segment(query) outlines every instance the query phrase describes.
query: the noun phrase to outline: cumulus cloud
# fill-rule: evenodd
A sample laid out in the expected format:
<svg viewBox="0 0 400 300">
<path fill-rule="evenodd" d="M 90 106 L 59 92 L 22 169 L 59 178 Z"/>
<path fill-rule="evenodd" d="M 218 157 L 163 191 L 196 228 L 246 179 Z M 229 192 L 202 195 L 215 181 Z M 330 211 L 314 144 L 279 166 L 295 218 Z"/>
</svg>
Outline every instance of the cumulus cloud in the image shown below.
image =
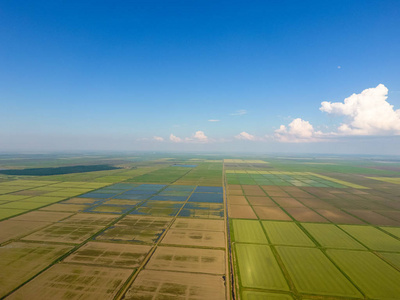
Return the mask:
<svg viewBox="0 0 400 300">
<path fill-rule="evenodd" d="M 169 138 L 170 140 L 171 141 L 177 143 L 184 141 L 180 138 L 171 133 Z"/>
<path fill-rule="evenodd" d="M 164 141 L 164 138 L 163 137 L 155 136 L 154 135 L 153 140 L 158 141 Z"/>
<path fill-rule="evenodd" d="M 236 111 L 236 112 L 230 114 L 234 116 L 239 116 L 246 115 L 248 113 L 247 110 L 243 109 L 239 110 Z"/>
<path fill-rule="evenodd" d="M 343 123 L 335 131 L 324 133 L 314 130 L 313 126 L 307 121 L 298 118 L 294 120 L 287 126 L 281 125 L 279 129 L 275 131 L 275 138 L 282 142 L 307 142 L 320 141 L 324 138 L 328 138 L 344 136 L 356 136 L 391 135 L 400 135 L 400 109 L 395 110 L 391 104 L 387 101 L 388 90 L 382 83 L 377 86 L 378 87 L 366 89 L 359 94 L 354 94 L 347 98 L 342 102 L 331 102 L 325 101 L 321 103 L 320 111 L 330 114 L 344 117 Z"/>
<path fill-rule="evenodd" d="M 206 143 L 210 141 L 210 140 L 205 134 L 203 131 L 196 131 L 195 134 L 190 137 L 182 138 L 178 137 L 173 134 L 170 135 L 170 141 L 177 143 L 183 142 L 188 143 Z"/>
<path fill-rule="evenodd" d="M 212 122 L 218 122 L 221 120 L 215 119 L 210 119 L 207 121 Z"/>
<path fill-rule="evenodd" d="M 278 141 L 285 142 L 313 142 L 318 141 L 321 136 L 323 135 L 321 131 L 315 131 L 312 125 L 307 121 L 303 120 L 300 118 L 296 118 L 286 127 L 285 125 L 281 125 L 279 129 L 275 130 L 275 137 Z"/>
<path fill-rule="evenodd" d="M 239 133 L 239 134 L 235 136 L 235 138 L 241 140 L 245 140 L 254 141 L 258 139 L 257 137 L 246 132 L 243 132 Z"/>
<path fill-rule="evenodd" d="M 203 131 L 196 131 L 196 132 L 193 137 L 196 141 L 201 142 L 208 142 L 208 138 L 204 133 Z"/>
<path fill-rule="evenodd" d="M 388 92 L 388 90 L 383 84 L 379 84 L 376 88 L 372 88 L 366 89 L 359 94 L 354 94 L 345 99 L 343 103 L 339 102 L 332 103 L 325 101 L 321 103 L 320 110 L 329 114 L 345 116 L 345 121 L 338 127 L 338 133 L 344 135 L 384 135 L 391 134 L 400 135 L 400 109 L 394 110 L 392 105 L 391 105 L 386 101 Z"/>
</svg>

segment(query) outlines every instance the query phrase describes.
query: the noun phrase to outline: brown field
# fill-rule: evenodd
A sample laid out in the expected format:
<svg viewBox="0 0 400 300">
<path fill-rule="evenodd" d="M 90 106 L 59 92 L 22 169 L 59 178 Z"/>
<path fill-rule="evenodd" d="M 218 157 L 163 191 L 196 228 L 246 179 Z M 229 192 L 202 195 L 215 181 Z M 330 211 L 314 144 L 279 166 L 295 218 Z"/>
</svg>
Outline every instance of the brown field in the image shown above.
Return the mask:
<svg viewBox="0 0 400 300">
<path fill-rule="evenodd" d="M 186 208 L 186 204 L 185 207 L 184 205 L 183 212 L 189 211 L 189 215 L 181 215 L 179 216 L 195 218 L 210 219 L 223 219 L 223 211 L 224 207 L 223 204 L 215 203 L 195 203 L 196 206 L 192 208 Z"/>
<path fill-rule="evenodd" d="M 221 214 L 219 210 L 206 210 L 196 209 L 198 210 L 192 210 L 191 212 L 191 216 L 189 216 L 195 218 L 208 219 L 222 219 L 224 218 L 223 214 L 221 217 Z"/>
<path fill-rule="evenodd" d="M 228 194 L 229 196 L 234 195 L 232 196 L 239 195 L 237 196 L 244 195 L 243 191 L 241 189 L 239 190 L 228 190 L 227 194 Z"/>
<path fill-rule="evenodd" d="M 352 210 L 346 209 L 346 211 L 373 225 L 392 226 L 400 226 L 400 222 L 390 219 L 372 211 L 366 210 Z"/>
<path fill-rule="evenodd" d="M 171 228 L 179 229 L 198 230 L 219 231 L 224 231 L 225 229 L 225 224 L 223 220 L 209 220 L 189 219 L 177 218 L 174 222 Z"/>
<path fill-rule="evenodd" d="M 212 231 L 188 230 L 174 229 L 170 229 L 162 240 L 161 244 L 180 245 L 195 246 L 206 247 L 210 247 L 225 248 L 225 236 L 224 232 Z"/>
<path fill-rule="evenodd" d="M 314 198 L 297 198 L 298 201 L 311 208 L 330 209 L 334 209 L 336 208 L 332 205 L 322 200 Z"/>
<path fill-rule="evenodd" d="M 396 202 L 392 201 L 385 201 L 384 205 L 385 203 L 385 207 L 386 206 L 393 209 L 400 210 L 400 201 Z"/>
<path fill-rule="evenodd" d="M 49 226 L 41 230 L 35 232 L 23 238 L 23 240 L 31 241 L 54 242 L 69 243 L 78 244 L 83 242 L 99 231 L 103 228 L 103 226 L 72 224 L 58 223 Z"/>
<path fill-rule="evenodd" d="M 15 221 L 12 219 L 0 222 L 0 243 L 3 243 L 13 239 L 16 239 L 22 237 L 51 224 L 51 222 L 26 221 Z"/>
<path fill-rule="evenodd" d="M 277 205 L 279 205 L 284 208 L 289 207 L 305 207 L 304 205 L 295 199 L 294 198 L 286 197 L 272 197 L 273 200 L 279 204 Z"/>
<path fill-rule="evenodd" d="M 254 212 L 251 206 L 249 205 L 229 205 L 228 208 L 228 214 L 230 218 L 236 218 L 253 219 L 257 219 L 257 217 Z"/>
<path fill-rule="evenodd" d="M 168 247 L 162 246 L 164 247 L 158 247 L 148 263 L 146 267 L 147 269 L 171 271 L 190 272 L 213 274 L 225 274 L 225 251 L 221 250 L 188 248 Z"/>
<path fill-rule="evenodd" d="M 262 188 L 268 195 L 273 196 L 281 196 L 285 197 L 290 196 L 287 192 L 281 189 L 281 187 L 277 186 L 267 186 L 263 185 L 265 186 L 261 186 Z"/>
<path fill-rule="evenodd" d="M 117 216 L 113 215 L 100 214 L 96 214 L 78 213 L 80 214 L 76 214 L 69 218 L 62 221 L 62 223 L 68 224 L 87 225 L 93 225 L 104 226 L 110 224 L 111 222 L 117 218 Z"/>
<path fill-rule="evenodd" d="M 29 243 L 14 242 L 0 248 L 0 258 L 1 256 L 0 265 L 0 297 L 1 297 L 8 293 L 38 273 L 55 260 L 73 248 L 71 246 Z M 25 299 L 28 297 L 26 294 Z"/>
<path fill-rule="evenodd" d="M 128 242 L 151 243 L 156 242 L 172 220 L 171 218 L 152 217 L 132 216 L 126 216 L 121 220 L 101 234 L 95 239 L 99 240 L 122 241 Z"/>
<path fill-rule="evenodd" d="M 260 205 L 265 206 L 275 206 L 276 208 L 277 204 L 268 197 L 249 196 L 247 196 L 247 197 L 248 200 L 252 206 Z"/>
<path fill-rule="evenodd" d="M 252 196 L 265 196 L 265 192 L 260 188 L 258 186 L 250 188 L 248 188 L 245 186 L 243 187 L 244 193 L 245 195 Z"/>
<path fill-rule="evenodd" d="M 38 222 L 36 221 L 45 222 L 56 222 L 66 218 L 72 215 L 71 213 L 57 212 L 52 212 L 36 211 L 32 211 L 13 218 L 12 220 L 15 221 L 27 221 Z"/>
<path fill-rule="evenodd" d="M 334 223 L 343 224 L 365 224 L 364 222 L 348 214 L 341 210 L 334 208 L 332 209 L 316 209 L 316 211 L 330 221 Z"/>
<path fill-rule="evenodd" d="M 227 199 L 228 204 L 246 205 L 248 204 L 248 203 L 245 197 L 243 196 L 228 196 Z"/>
<path fill-rule="evenodd" d="M 130 215 L 125 217 L 116 223 L 115 225 L 131 226 L 140 227 L 145 227 L 166 228 L 172 220 L 172 218 L 168 217 L 156 217 L 142 216 Z"/>
<path fill-rule="evenodd" d="M 205 274 L 196 274 L 148 270 L 143 270 L 138 276 L 128 291 L 123 299 L 127 300 L 142 299 L 175 299 L 179 300 L 190 299 L 197 300 L 206 299 L 221 300 L 225 299 L 225 287 L 223 277 L 221 276 Z"/>
<path fill-rule="evenodd" d="M 329 222 L 324 218 L 308 208 L 286 208 L 286 211 L 294 218 L 298 221 L 303 222 L 320 222 L 324 223 Z"/>
<path fill-rule="evenodd" d="M 322 188 L 317 189 L 317 188 L 306 187 L 303 189 L 305 189 L 318 198 L 324 200 L 335 200 L 340 199 L 338 196 L 329 192 L 325 189 L 320 189 Z"/>
<path fill-rule="evenodd" d="M 92 266 L 88 266 L 69 264 L 58 264 L 53 266 L 48 270 L 37 277 L 9 296 L 7 299 L 29 299 L 33 300 L 54 299 L 91 299 L 95 300 L 104 299 L 113 299 L 115 295 L 134 270 L 126 269 Z"/>
<path fill-rule="evenodd" d="M 384 210 L 386 211 L 378 211 L 376 212 L 387 217 L 393 220 L 400 222 L 400 212 L 398 211 L 388 211 Z"/>
<path fill-rule="evenodd" d="M 266 188 L 264 185 L 263 188 L 268 196 L 272 197 L 276 196 L 277 197 L 290 197 L 290 195 L 284 191 L 280 190 L 266 189 Z"/>
<path fill-rule="evenodd" d="M 75 243 L 76 244 L 84 241 L 100 230 L 117 217 L 112 215 L 88 214 L 76 214 L 64 220 L 37 231 L 25 237 L 24 240 L 51 242 Z"/>
<path fill-rule="evenodd" d="M 90 207 L 90 205 L 76 204 L 60 204 L 56 203 L 58 204 L 53 204 L 45 207 L 39 210 L 46 211 L 51 211 L 70 212 L 77 212 L 82 211 Z"/>
<path fill-rule="evenodd" d="M 278 207 L 272 207 L 254 206 L 254 209 L 259 218 L 259 219 L 266 220 L 278 220 L 291 221 L 292 219 L 282 210 Z"/>
<path fill-rule="evenodd" d="M 152 246 L 142 245 L 119 244 L 115 243 L 89 242 L 75 252 L 64 260 L 66 262 L 110 266 L 114 267 L 133 268 L 138 268 L 150 250 Z"/>
<path fill-rule="evenodd" d="M 108 229 L 104 232 L 97 236 L 96 240 L 121 241 L 126 242 L 145 243 L 149 243 L 151 244 L 157 241 L 163 231 L 163 229 L 148 228 L 144 227 L 132 228 L 128 226 L 115 226 Z"/>
<path fill-rule="evenodd" d="M 289 194 L 293 197 L 298 198 L 303 198 L 316 199 L 316 197 L 306 192 L 302 191 L 296 191 L 290 192 L 289 190 Z"/>
<path fill-rule="evenodd" d="M 228 190 L 242 190 L 242 189 L 241 185 L 227 185 Z"/>
</svg>

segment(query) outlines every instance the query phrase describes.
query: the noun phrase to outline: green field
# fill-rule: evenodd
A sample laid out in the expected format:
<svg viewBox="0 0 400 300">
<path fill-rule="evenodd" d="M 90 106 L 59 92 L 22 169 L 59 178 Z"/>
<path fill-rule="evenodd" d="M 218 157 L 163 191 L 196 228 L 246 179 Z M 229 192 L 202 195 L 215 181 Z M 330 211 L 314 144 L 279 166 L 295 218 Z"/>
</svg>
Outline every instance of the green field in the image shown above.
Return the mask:
<svg viewBox="0 0 400 300">
<path fill-rule="evenodd" d="M 362 295 L 357 290 L 334 265 L 319 249 L 307 248 L 301 248 L 277 247 L 278 252 L 282 259 L 296 287 L 301 293 L 310 294 L 316 294 L 349 297 L 358 297 Z"/>
<path fill-rule="evenodd" d="M 269 246 L 264 245 L 234 244 L 238 262 L 238 270 L 241 287 L 249 288 L 271 289 L 289 291 L 288 285 L 278 264 Z"/>
<path fill-rule="evenodd" d="M 366 249 L 362 245 L 352 238 L 338 227 L 333 224 L 323 224 L 305 223 L 301 225 L 314 237 L 314 238 L 320 245 L 321 247 L 328 248 L 358 249 Z"/>
<path fill-rule="evenodd" d="M 343 225 L 339 226 L 342 228 L 356 239 L 372 250 L 389 251 L 395 251 L 400 252 L 400 240 L 396 239 L 381 231 L 373 227 L 367 226 Z"/>
<path fill-rule="evenodd" d="M 378 299 L 395 299 L 399 297 L 400 293 L 400 273 L 373 254 L 369 252 L 364 252 L 345 250 L 328 250 L 327 253 L 361 290 L 367 297 Z"/>
<path fill-rule="evenodd" d="M 315 245 L 305 233 L 301 230 L 299 226 L 292 222 L 280 222 L 266 221 L 262 221 L 263 226 L 265 229 L 270 239 L 272 244 L 280 245 L 303 246 L 309 246 L 313 247 Z"/>
<path fill-rule="evenodd" d="M 264 244 L 268 243 L 266 236 L 261 226 L 260 222 L 256 221 L 248 220 L 243 220 L 235 219 L 232 221 L 233 235 L 232 237 L 235 242 L 246 243 L 257 243 Z"/>
</svg>

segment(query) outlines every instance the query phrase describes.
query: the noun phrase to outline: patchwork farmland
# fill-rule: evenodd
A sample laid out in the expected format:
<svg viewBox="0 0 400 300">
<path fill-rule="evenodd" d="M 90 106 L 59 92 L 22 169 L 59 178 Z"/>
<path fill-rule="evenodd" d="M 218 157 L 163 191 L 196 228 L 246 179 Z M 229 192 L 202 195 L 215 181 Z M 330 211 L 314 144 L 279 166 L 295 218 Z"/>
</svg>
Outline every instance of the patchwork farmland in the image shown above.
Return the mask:
<svg viewBox="0 0 400 300">
<path fill-rule="evenodd" d="M 22 160 L 6 157 L 0 161 L 0 298 L 9 299 L 281 299 L 325 299 L 329 300 L 362 299 L 400 299 L 400 162 L 391 161 L 392 170 L 384 170 L 381 165 L 388 162 L 343 158 L 225 157 L 216 155 L 177 155 L 161 156 L 140 155 L 133 157 L 105 157 L 99 156 L 37 158 Z M 70 165 L 109 165 L 101 170 L 94 166 L 88 173 L 87 168 L 71 172 Z"/>
</svg>

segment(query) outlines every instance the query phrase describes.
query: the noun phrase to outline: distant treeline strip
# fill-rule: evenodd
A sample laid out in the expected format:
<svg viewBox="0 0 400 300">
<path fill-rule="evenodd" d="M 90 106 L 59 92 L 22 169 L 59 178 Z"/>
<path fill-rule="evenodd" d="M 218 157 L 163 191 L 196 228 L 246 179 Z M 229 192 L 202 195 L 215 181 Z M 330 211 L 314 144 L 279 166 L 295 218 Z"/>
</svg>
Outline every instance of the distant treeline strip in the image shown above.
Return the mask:
<svg viewBox="0 0 400 300">
<path fill-rule="evenodd" d="M 33 176 L 41 176 L 58 175 L 74 173 L 92 172 L 97 171 L 111 170 L 120 169 L 120 168 L 109 165 L 77 165 L 75 166 L 56 167 L 48 168 L 40 168 L 18 169 L 14 169 L 0 170 L 0 174 L 10 175 Z"/>
</svg>

